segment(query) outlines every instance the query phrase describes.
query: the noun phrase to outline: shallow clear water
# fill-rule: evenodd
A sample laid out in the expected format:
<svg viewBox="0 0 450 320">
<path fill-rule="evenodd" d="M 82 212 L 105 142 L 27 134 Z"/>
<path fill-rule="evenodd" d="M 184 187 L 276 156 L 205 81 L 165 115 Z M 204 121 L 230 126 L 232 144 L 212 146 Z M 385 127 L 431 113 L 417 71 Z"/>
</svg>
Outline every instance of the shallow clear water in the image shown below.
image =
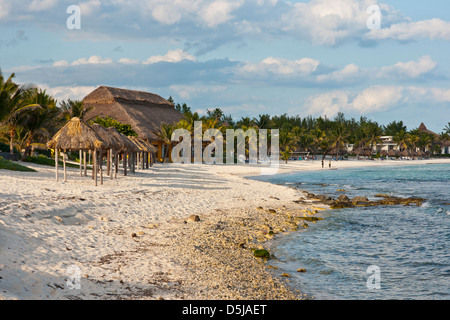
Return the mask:
<svg viewBox="0 0 450 320">
<path fill-rule="evenodd" d="M 402 197 L 419 197 L 427 199 L 421 206 L 391 206 L 343 209 L 327 211 L 320 214 L 325 219 L 312 225 L 303 231 L 293 233 L 272 243 L 271 251 L 280 260 L 270 261 L 283 272 L 291 273 L 290 283 L 313 299 L 394 299 L 447 300 L 450 296 L 450 165 L 423 165 L 419 166 L 397 167 L 383 167 L 317 171 L 275 176 L 264 179 L 275 183 L 293 185 L 301 183 L 298 188 L 315 193 L 335 196 L 345 194 L 349 196 L 366 196 L 373 200 L 376 193 L 385 193 Z M 378 266 L 379 273 L 367 272 L 370 266 Z M 295 272 L 299 268 L 307 268 L 307 273 Z M 379 280 L 379 288 L 374 288 L 375 278 Z M 345 188 L 344 192 L 336 191 Z"/>
</svg>

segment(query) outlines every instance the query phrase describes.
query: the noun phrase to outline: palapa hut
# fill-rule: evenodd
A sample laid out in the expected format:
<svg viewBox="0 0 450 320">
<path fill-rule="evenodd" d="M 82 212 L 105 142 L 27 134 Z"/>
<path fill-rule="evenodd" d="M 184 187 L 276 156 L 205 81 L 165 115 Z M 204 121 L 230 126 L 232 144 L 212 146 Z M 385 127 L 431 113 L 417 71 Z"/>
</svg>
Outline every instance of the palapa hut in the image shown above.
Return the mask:
<svg viewBox="0 0 450 320">
<path fill-rule="evenodd" d="M 78 118 L 74 117 L 54 135 L 52 139 L 47 143 L 47 147 L 55 150 L 55 163 L 56 179 L 58 182 L 58 154 L 59 150 L 63 150 L 64 154 L 67 150 L 73 151 L 94 151 L 94 161 L 93 172 L 95 176 L 95 183 L 97 186 L 97 151 L 101 149 L 103 144 L 102 140 L 95 132 L 95 131 L 84 122 Z M 64 181 L 66 181 L 65 153 L 63 157 L 64 161 Z M 80 156 L 80 173 L 82 165 Z M 85 171 L 86 169 L 86 161 L 85 163 Z"/>
<path fill-rule="evenodd" d="M 158 149 L 146 141 L 133 136 L 129 136 L 128 139 L 133 143 L 134 143 L 139 150 L 138 153 L 138 157 L 135 159 L 137 163 L 141 163 L 141 168 L 144 169 L 144 165 L 147 169 L 149 165 L 149 162 L 153 161 L 152 160 L 152 155 L 156 155 Z"/>
<path fill-rule="evenodd" d="M 350 153 L 347 150 L 343 148 L 338 148 L 336 147 L 329 152 L 328 153 L 332 156 L 340 156 L 345 155 Z"/>
<path fill-rule="evenodd" d="M 134 131 L 138 134 L 138 138 L 149 142 L 157 148 L 157 158 L 161 160 L 165 145 L 157 136 L 154 132 L 159 130 L 162 124 L 172 124 L 177 122 L 183 118 L 183 114 L 179 112 L 174 108 L 174 104 L 156 94 L 146 92 L 116 88 L 104 86 L 101 86 L 95 90 L 84 98 L 83 102 L 85 106 L 91 109 L 86 115 L 85 119 L 89 120 L 94 119 L 98 116 L 103 117 L 110 117 L 122 123 L 131 125 Z"/>
<path fill-rule="evenodd" d="M 115 157 L 115 164 L 114 175 L 116 175 L 118 170 L 118 154 L 122 154 L 123 160 L 122 162 L 123 164 L 124 175 L 126 176 L 127 174 L 127 165 L 128 155 L 134 154 L 135 152 L 139 152 L 139 150 L 135 144 L 129 140 L 126 136 L 119 132 L 116 128 L 112 127 L 108 127 L 110 128 L 107 128 L 108 132 L 119 142 L 119 148 Z"/>
<path fill-rule="evenodd" d="M 99 164 L 98 166 L 100 170 L 101 184 L 103 184 L 103 169 L 102 167 L 104 154 L 107 156 L 107 175 L 110 175 L 111 170 L 110 170 L 113 157 L 114 155 L 114 160 L 116 160 L 115 156 L 117 153 L 117 151 L 120 147 L 120 143 L 107 129 L 100 125 L 95 123 L 90 126 L 94 131 L 99 136 L 103 143 L 102 147 L 99 151 Z M 111 179 L 113 176 L 111 173 Z"/>
<path fill-rule="evenodd" d="M 353 151 L 358 157 L 359 159 L 359 156 L 365 156 L 370 157 L 372 154 L 372 150 L 370 148 L 366 148 L 360 147 L 362 148 L 358 148 Z"/>
</svg>

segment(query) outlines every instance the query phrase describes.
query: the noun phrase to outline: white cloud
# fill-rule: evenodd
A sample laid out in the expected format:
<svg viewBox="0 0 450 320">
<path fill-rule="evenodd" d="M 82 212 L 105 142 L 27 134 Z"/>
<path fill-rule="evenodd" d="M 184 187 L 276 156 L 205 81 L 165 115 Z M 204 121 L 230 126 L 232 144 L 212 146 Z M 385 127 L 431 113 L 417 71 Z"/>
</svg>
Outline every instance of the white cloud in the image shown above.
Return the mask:
<svg viewBox="0 0 450 320">
<path fill-rule="evenodd" d="M 52 8 L 56 5 L 58 1 L 56 0 L 33 0 L 29 6 L 28 10 L 29 9 L 31 11 L 35 11 L 37 12 L 51 9 Z"/>
<path fill-rule="evenodd" d="M 290 11 L 281 16 L 283 24 L 282 29 L 291 35 L 307 39 L 315 44 L 324 45 L 335 45 L 343 41 L 350 39 L 357 39 L 367 32 L 367 20 L 369 16 L 367 12 L 367 8 L 375 3 L 371 0 L 337 0 L 333 1 L 323 0 L 313 0 L 307 3 L 295 3 Z M 383 4 L 379 4 L 380 8 L 388 12 L 391 20 L 397 20 L 398 18 L 392 7 Z"/>
<path fill-rule="evenodd" d="M 306 99 L 304 105 L 307 109 L 307 114 L 319 114 L 325 116 L 331 117 L 335 115 L 344 109 L 348 108 L 349 104 L 349 93 L 345 91 L 333 91 L 326 93 L 312 96 Z"/>
<path fill-rule="evenodd" d="M 388 79 L 413 80 L 417 81 L 435 73 L 438 64 L 429 56 L 424 56 L 415 61 L 399 62 L 393 65 L 380 67 L 368 68 L 363 68 L 353 63 L 347 65 L 340 69 L 322 64 L 320 61 L 310 58 L 305 58 L 293 60 L 271 57 L 266 58 L 259 62 L 255 63 L 245 63 L 238 67 L 235 72 L 238 79 L 253 79 L 259 82 L 263 79 L 267 81 L 273 80 L 283 84 L 296 84 L 300 80 L 311 85 L 323 86 L 326 85 L 337 85 L 341 86 L 365 82 Z"/>
<path fill-rule="evenodd" d="M 185 52 L 181 49 L 178 49 L 174 50 L 170 50 L 164 55 L 153 56 L 147 59 L 144 63 L 145 64 L 152 64 L 160 62 L 165 62 L 176 63 L 185 60 L 196 61 L 195 57 Z"/>
<path fill-rule="evenodd" d="M 248 63 L 242 66 L 239 73 L 245 76 L 247 74 L 260 76 L 263 75 L 268 75 L 272 74 L 286 76 L 306 76 L 311 74 L 316 70 L 320 63 L 319 61 L 311 58 L 304 58 L 297 60 L 292 60 L 270 57 L 269 57 L 258 63 Z"/>
<path fill-rule="evenodd" d="M 98 0 L 85 0 L 79 3 L 82 16 L 95 17 L 86 22 L 83 32 L 94 38 L 111 39 L 159 39 L 167 37 L 204 46 L 203 50 L 212 50 L 223 44 L 235 41 L 242 41 L 243 37 L 259 40 L 264 39 L 277 38 L 305 40 L 318 45 L 333 46 L 352 41 L 368 45 L 385 39 L 404 40 L 415 40 L 420 38 L 450 40 L 450 22 L 436 18 L 427 20 L 415 21 L 404 16 L 392 6 L 378 3 L 383 13 L 381 30 L 368 30 L 366 22 L 370 14 L 366 11 L 369 6 L 375 4 L 375 0 L 315 0 L 294 2 L 289 0 L 152 0 L 143 1 L 115 0 L 102 2 Z M 49 30 L 59 30 L 61 20 L 53 17 L 65 14 L 68 4 L 62 1 L 50 0 L 0 0 L 0 23 L 17 23 L 27 21 L 34 26 L 43 27 Z"/>
<path fill-rule="evenodd" d="M 432 71 L 437 67 L 437 63 L 429 56 L 423 56 L 417 61 L 399 62 L 392 66 L 382 67 L 379 73 L 379 77 L 385 77 L 387 78 L 393 75 L 398 76 L 403 76 L 414 79 L 419 77 Z"/>
<path fill-rule="evenodd" d="M 213 28 L 217 26 L 230 20 L 232 17 L 231 13 L 242 5 L 244 1 L 217 0 L 212 2 L 208 2 L 200 11 L 200 15 L 201 19 L 205 22 L 207 26 Z"/>
<path fill-rule="evenodd" d="M 10 9 L 10 3 L 6 0 L 0 0 L 0 19 L 5 18 L 3 17 L 8 17 L 10 13 L 9 11 Z"/>
<path fill-rule="evenodd" d="M 387 28 L 383 28 L 379 30 L 372 30 L 365 36 L 371 40 L 377 40 L 390 39 L 403 41 L 410 40 L 416 40 L 420 38 L 435 39 L 450 40 L 450 23 L 437 18 L 432 19 L 412 22 L 405 22 L 394 24 Z"/>
<path fill-rule="evenodd" d="M 91 0 L 89 1 L 83 2 L 79 4 L 80 10 L 82 16 L 89 15 L 87 16 L 92 15 L 97 12 L 100 8 L 101 6 L 101 2 L 98 0 Z"/>
<path fill-rule="evenodd" d="M 69 62 L 65 60 L 58 60 L 60 61 L 55 61 L 53 64 L 54 67 L 68 66 L 69 64 Z"/>
<path fill-rule="evenodd" d="M 81 58 L 73 62 L 72 63 L 73 66 L 79 65 L 92 64 L 108 64 L 113 63 L 113 60 L 110 58 L 103 58 L 100 56 L 95 55 L 85 59 L 87 58 Z"/>
<path fill-rule="evenodd" d="M 309 114 L 319 114 L 323 116 L 333 117 L 339 112 L 357 112 L 361 114 L 367 114 L 385 111 L 395 107 L 407 105 L 412 103 L 417 104 L 433 105 L 444 103 L 450 103 L 450 89 L 446 89 L 433 87 L 401 86 L 389 86 L 375 85 L 358 92 L 352 92 L 341 90 L 337 90 L 321 94 L 311 96 L 305 100 L 304 105 L 307 109 Z"/>
<path fill-rule="evenodd" d="M 123 64 L 136 64 L 140 63 L 140 61 L 136 59 L 125 58 L 125 57 L 120 59 L 116 62 Z"/>
<path fill-rule="evenodd" d="M 325 81 L 340 82 L 351 80 L 355 80 L 357 78 L 361 78 L 365 75 L 365 71 L 363 70 L 358 66 L 352 63 L 344 67 L 343 69 L 332 72 L 328 74 L 318 75 L 317 77 L 317 81 L 321 82 Z"/>
<path fill-rule="evenodd" d="M 90 93 L 97 88 L 94 86 L 60 86 L 52 87 L 46 84 L 39 84 L 38 86 L 43 89 L 47 91 L 47 93 L 54 97 L 57 101 L 68 100 L 68 99 L 75 100 L 81 100 Z"/>
<path fill-rule="evenodd" d="M 396 104 L 403 98 L 403 87 L 395 86 L 383 86 L 377 85 L 368 88 L 364 90 L 355 97 L 351 103 L 350 107 L 361 114 L 381 111 L 387 109 L 387 108 Z"/>
<path fill-rule="evenodd" d="M 163 4 L 156 6 L 152 11 L 152 17 L 157 21 L 160 23 L 169 25 L 173 24 L 177 22 L 181 19 L 182 16 L 180 12 L 174 8 L 167 4 Z"/>
<path fill-rule="evenodd" d="M 185 99 L 190 99 L 193 97 L 201 95 L 208 93 L 215 93 L 223 91 L 224 91 L 228 88 L 225 86 L 208 86 L 200 85 L 196 86 L 188 85 L 171 85 L 169 88 L 177 93 L 180 98 Z"/>
</svg>

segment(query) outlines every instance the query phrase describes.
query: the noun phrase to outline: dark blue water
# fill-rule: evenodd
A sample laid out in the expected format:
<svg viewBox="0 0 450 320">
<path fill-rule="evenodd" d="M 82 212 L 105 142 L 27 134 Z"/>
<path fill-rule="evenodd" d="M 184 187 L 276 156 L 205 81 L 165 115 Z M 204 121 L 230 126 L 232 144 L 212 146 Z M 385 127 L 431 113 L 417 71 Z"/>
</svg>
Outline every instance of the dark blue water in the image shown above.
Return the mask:
<svg viewBox="0 0 450 320">
<path fill-rule="evenodd" d="M 343 209 L 326 211 L 320 214 L 325 219 L 314 224 L 304 231 L 293 233 L 272 243 L 271 252 L 280 260 L 270 262 L 278 267 L 279 271 L 291 274 L 291 284 L 313 299 L 334 299 L 359 300 L 364 299 L 427 300 L 446 300 L 450 297 L 450 166 L 441 164 L 403 167 L 383 167 L 317 171 L 275 176 L 265 179 L 275 183 L 292 184 L 302 183 L 299 188 L 313 193 L 330 195 L 334 197 L 343 194 L 350 196 L 366 196 L 373 200 L 376 193 L 385 193 L 401 197 L 419 197 L 427 199 L 421 206 L 391 206 Z M 367 271 L 372 265 L 379 269 L 377 273 Z M 299 268 L 307 268 L 307 273 L 295 272 Z M 346 189 L 343 193 L 337 189 Z"/>
</svg>

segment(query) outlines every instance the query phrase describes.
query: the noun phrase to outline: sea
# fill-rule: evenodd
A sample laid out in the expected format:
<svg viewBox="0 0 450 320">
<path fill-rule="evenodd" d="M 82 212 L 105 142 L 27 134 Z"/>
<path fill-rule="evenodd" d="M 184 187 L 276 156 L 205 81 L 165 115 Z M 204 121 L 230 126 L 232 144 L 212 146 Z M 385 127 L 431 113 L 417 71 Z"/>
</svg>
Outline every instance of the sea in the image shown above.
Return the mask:
<svg viewBox="0 0 450 320">
<path fill-rule="evenodd" d="M 450 300 L 450 164 L 424 164 L 419 165 L 347 168 L 336 170 L 326 168 L 322 170 L 261 177 L 256 178 L 278 184 L 294 186 L 300 190 L 336 197 L 344 193 L 350 198 L 357 196 L 365 196 L 372 200 L 380 199 L 374 196 L 381 193 L 399 197 L 418 197 L 426 199 L 421 205 L 406 206 L 402 205 L 348 208 L 323 211 L 315 215 L 324 219 L 313 223 L 309 223 L 309 228 L 280 237 L 270 243 L 270 250 L 275 257 L 269 263 L 278 268 L 276 272 L 292 275 L 288 280 L 291 286 L 306 295 L 308 299 L 328 300 Z M 296 272 L 303 267 L 307 272 Z"/>
</svg>

